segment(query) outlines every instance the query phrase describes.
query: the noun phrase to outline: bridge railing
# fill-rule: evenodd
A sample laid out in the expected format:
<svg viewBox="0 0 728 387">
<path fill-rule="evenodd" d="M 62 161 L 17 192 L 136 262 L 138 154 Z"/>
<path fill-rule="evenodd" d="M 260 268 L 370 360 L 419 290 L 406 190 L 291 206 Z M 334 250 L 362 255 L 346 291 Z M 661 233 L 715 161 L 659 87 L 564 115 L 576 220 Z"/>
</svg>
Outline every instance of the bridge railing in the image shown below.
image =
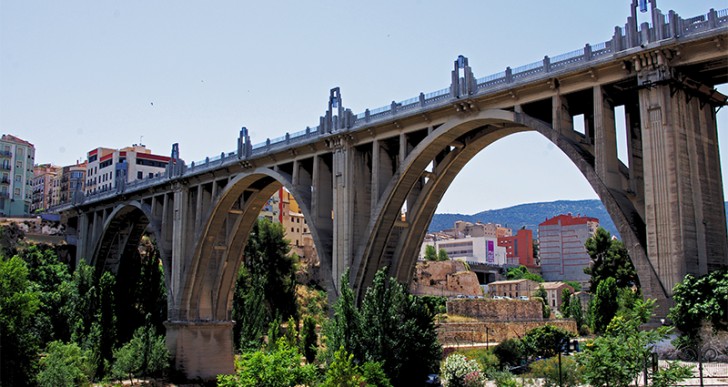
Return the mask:
<svg viewBox="0 0 728 387">
<path fill-rule="evenodd" d="M 624 28 L 616 27 L 612 39 L 593 45 L 586 44 L 584 48 L 551 57 L 545 56 L 543 60 L 514 68 L 508 67 L 502 71 L 476 79 L 476 95 L 498 90 L 514 83 L 523 83 L 556 72 L 564 72 L 586 65 L 592 66 L 594 61 L 606 60 L 609 55 L 640 45 L 640 35 L 645 36 L 651 42 L 667 39 L 675 39 L 697 34 L 717 28 L 728 26 L 728 8 L 717 11 L 711 9 L 709 13 L 686 19 L 671 11 L 665 16 L 657 10 L 656 20 L 661 21 L 659 26 L 648 26 L 647 30 L 638 30 L 636 21 L 630 20 Z M 382 120 L 392 119 L 398 115 L 404 115 L 418 109 L 425 109 L 446 104 L 453 98 L 448 87 L 397 102 L 393 101 L 389 105 L 367 110 L 354 116 L 354 123 L 349 130 Z M 319 126 L 287 134 L 251 146 L 252 152 L 242 157 L 253 157 L 293 145 L 315 141 L 330 134 L 321 132 Z M 234 150 L 191 163 L 184 174 L 192 174 L 215 168 L 240 156 Z M 158 178 L 146 179 L 138 183 L 128 183 L 123 190 L 136 189 L 165 181 L 167 177 L 163 176 Z M 88 199 L 99 200 L 114 195 L 115 190 L 103 193 L 89 195 Z"/>
</svg>

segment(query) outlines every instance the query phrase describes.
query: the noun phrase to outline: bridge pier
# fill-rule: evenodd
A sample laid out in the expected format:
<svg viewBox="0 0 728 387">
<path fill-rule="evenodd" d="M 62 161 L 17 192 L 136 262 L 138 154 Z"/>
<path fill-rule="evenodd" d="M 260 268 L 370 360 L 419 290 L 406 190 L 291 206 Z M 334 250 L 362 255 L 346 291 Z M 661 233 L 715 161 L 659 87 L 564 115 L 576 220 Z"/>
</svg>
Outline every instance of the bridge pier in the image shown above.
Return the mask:
<svg viewBox="0 0 728 387">
<path fill-rule="evenodd" d="M 670 297 L 674 286 L 683 279 L 686 274 L 703 275 L 728 263 L 728 242 L 726 238 L 726 219 L 724 209 L 722 180 L 718 146 L 715 110 L 706 97 L 686 88 L 683 82 L 672 72 L 658 66 L 639 72 L 639 81 L 644 87 L 639 90 L 639 100 L 643 142 L 645 213 L 648 255 Z"/>
<path fill-rule="evenodd" d="M 234 351 L 232 330 L 234 322 L 230 321 L 166 321 L 165 325 L 166 329 L 166 344 L 174 361 L 173 367 L 188 380 L 215 380 L 218 374 L 234 374 Z"/>
</svg>

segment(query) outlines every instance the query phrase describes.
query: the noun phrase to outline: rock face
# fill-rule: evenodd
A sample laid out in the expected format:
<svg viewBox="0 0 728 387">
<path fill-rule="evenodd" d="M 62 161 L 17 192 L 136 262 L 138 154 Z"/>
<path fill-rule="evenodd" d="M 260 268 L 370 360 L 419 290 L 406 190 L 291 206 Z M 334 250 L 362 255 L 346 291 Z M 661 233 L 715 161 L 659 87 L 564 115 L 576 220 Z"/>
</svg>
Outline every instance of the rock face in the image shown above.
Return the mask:
<svg viewBox="0 0 728 387">
<path fill-rule="evenodd" d="M 483 293 L 475 273 L 470 271 L 466 271 L 464 262 L 454 260 L 438 262 L 427 261 L 417 263 L 416 271 L 410 287 L 411 294 L 424 295 L 453 296 L 463 295 L 466 296 L 482 296 Z"/>
</svg>

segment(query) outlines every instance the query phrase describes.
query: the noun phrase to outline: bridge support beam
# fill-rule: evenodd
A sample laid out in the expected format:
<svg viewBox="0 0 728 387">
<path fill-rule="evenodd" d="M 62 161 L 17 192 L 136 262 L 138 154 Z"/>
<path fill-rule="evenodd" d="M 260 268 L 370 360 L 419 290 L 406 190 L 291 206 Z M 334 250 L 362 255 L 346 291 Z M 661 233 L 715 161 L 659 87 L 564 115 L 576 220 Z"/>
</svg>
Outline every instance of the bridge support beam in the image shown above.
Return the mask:
<svg viewBox="0 0 728 387">
<path fill-rule="evenodd" d="M 234 361 L 232 331 L 233 323 L 229 321 L 210 321 L 202 322 L 180 321 L 166 321 L 165 325 L 166 329 L 166 343 L 174 361 L 173 367 L 183 374 L 184 378 L 191 380 L 201 379 L 206 380 L 214 380 L 218 374 L 234 374 Z"/>
<path fill-rule="evenodd" d="M 701 275 L 728 263 L 728 242 L 726 238 L 726 221 L 723 202 L 723 190 L 718 147 L 715 109 L 670 81 L 643 88 L 639 92 L 640 115 L 642 122 L 645 192 L 645 203 L 648 255 L 660 278 L 664 287 L 671 297 L 673 287 L 687 274 Z"/>
</svg>

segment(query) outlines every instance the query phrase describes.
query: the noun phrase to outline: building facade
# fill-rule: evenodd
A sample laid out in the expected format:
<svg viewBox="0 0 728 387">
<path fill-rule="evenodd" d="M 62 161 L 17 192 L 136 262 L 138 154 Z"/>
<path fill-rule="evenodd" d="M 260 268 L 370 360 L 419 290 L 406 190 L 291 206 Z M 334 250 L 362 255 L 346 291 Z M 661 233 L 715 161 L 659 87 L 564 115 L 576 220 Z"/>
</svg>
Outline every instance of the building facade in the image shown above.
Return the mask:
<svg viewBox="0 0 728 387">
<path fill-rule="evenodd" d="M 590 276 L 584 273 L 584 268 L 590 265 L 591 259 L 585 247 L 586 240 L 594 234 L 599 225 L 599 220 L 591 217 L 575 216 L 568 214 L 553 217 L 539 224 L 539 252 L 543 278 L 547 281 L 576 281 L 584 285 L 588 283 Z"/>
<path fill-rule="evenodd" d="M 35 150 L 33 144 L 12 135 L 4 134 L 0 139 L 0 216 L 24 216 L 30 213 L 32 203 Z"/>
<path fill-rule="evenodd" d="M 42 212 L 53 205 L 53 188 L 54 182 L 61 169 L 60 167 L 50 164 L 42 164 L 34 166 L 34 176 L 32 182 L 32 194 L 30 212 L 34 213 L 38 211 Z"/>
<path fill-rule="evenodd" d="M 569 289 L 569 293 L 574 293 L 574 288 L 567 284 L 563 282 L 558 281 L 556 282 L 545 282 L 541 283 L 546 292 L 547 297 L 546 302 L 552 309 L 556 310 L 560 309 L 561 306 L 564 301 L 568 301 L 562 298 L 563 289 Z"/>
<path fill-rule="evenodd" d="M 533 234 L 531 229 L 519 229 L 516 235 L 500 237 L 497 239 L 498 245 L 506 249 L 506 258 L 509 260 L 517 260 L 517 264 L 525 266 L 530 268 L 534 268 L 538 266 L 534 257 L 533 240 Z"/>
<path fill-rule="evenodd" d="M 429 235 L 423 243 L 420 252 L 419 259 L 424 261 L 425 251 L 428 245 L 433 246 L 436 251 L 444 250 L 450 259 L 455 259 L 473 263 L 483 264 L 497 266 L 501 266 L 511 263 L 507 261 L 506 253 L 506 249 L 498 245 L 496 238 L 483 236 L 477 237 L 451 238 L 442 239 Z"/>
<path fill-rule="evenodd" d="M 508 298 L 531 297 L 533 294 L 539 287 L 539 283 L 535 281 L 526 279 L 521 279 L 517 280 L 509 280 L 492 282 L 488 284 L 488 294 L 492 297 L 504 297 Z"/>
<path fill-rule="evenodd" d="M 115 190 L 123 184 L 138 180 L 154 177 L 164 173 L 171 157 L 152 154 L 151 150 L 140 144 L 136 144 L 121 149 L 97 148 L 87 152 L 87 162 L 84 189 L 86 194 Z"/>
</svg>

